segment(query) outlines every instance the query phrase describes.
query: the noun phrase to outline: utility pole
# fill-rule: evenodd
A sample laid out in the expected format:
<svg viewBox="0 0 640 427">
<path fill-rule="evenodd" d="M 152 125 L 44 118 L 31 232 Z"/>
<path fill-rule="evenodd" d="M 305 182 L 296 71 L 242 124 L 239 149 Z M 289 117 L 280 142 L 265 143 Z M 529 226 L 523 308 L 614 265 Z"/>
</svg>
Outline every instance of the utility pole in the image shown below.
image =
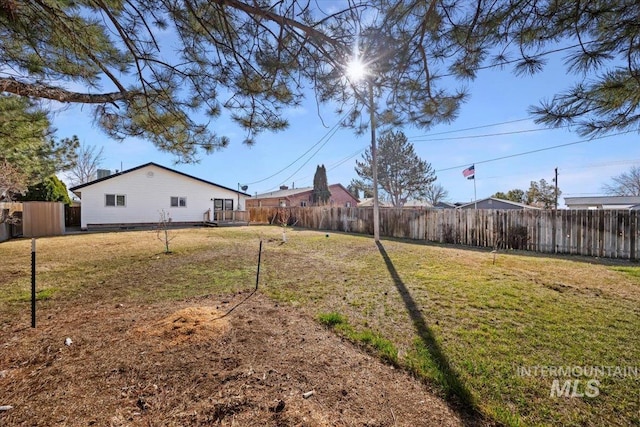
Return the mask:
<svg viewBox="0 0 640 427">
<path fill-rule="evenodd" d="M 377 166 L 376 130 L 376 122 L 375 117 L 376 109 L 374 97 L 374 89 L 372 80 L 368 80 L 369 98 L 370 125 L 371 131 L 371 146 L 373 189 L 373 215 L 374 237 L 374 242 L 377 243 L 380 241 L 379 210 L 378 185 Z"/>
<path fill-rule="evenodd" d="M 555 208 L 557 211 L 558 205 L 558 169 L 556 166 L 555 171 L 555 176 L 554 180 L 555 186 Z"/>
<path fill-rule="evenodd" d="M 554 253 L 557 253 L 557 235 L 556 237 L 557 229 L 557 219 L 558 197 L 558 168 L 556 167 L 554 171 L 555 175 L 553 180 L 555 184 L 555 195 L 554 193 L 555 199 L 554 206 L 552 218 L 552 244 L 553 248 L 552 249 Z"/>
</svg>

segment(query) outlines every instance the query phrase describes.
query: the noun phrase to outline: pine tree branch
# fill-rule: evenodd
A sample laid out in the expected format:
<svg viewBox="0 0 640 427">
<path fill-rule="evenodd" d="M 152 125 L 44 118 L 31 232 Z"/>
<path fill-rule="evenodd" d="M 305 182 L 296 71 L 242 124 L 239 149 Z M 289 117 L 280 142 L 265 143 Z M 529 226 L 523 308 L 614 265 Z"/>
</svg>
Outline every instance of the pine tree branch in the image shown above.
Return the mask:
<svg viewBox="0 0 640 427">
<path fill-rule="evenodd" d="M 139 93 L 130 91 L 95 94 L 83 93 L 70 91 L 60 87 L 52 86 L 41 83 L 27 83 L 19 81 L 14 78 L 0 78 L 0 92 L 5 92 L 24 97 L 49 99 L 65 103 L 71 103 L 100 104 L 111 103 L 115 104 L 117 101 L 130 100 L 139 95 Z"/>
</svg>

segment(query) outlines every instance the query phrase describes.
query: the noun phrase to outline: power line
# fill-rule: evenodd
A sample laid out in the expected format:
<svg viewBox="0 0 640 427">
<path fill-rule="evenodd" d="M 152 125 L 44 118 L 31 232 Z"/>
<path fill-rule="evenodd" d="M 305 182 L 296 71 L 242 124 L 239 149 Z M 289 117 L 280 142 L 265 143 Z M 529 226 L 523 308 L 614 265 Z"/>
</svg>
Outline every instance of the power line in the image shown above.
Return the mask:
<svg viewBox="0 0 640 427">
<path fill-rule="evenodd" d="M 466 128 L 454 130 L 444 131 L 435 133 L 431 133 L 423 135 L 419 135 L 412 138 L 412 139 L 424 137 L 438 136 L 441 135 L 454 133 L 480 129 L 485 128 L 498 126 L 508 124 L 532 120 L 529 118 L 518 119 L 509 121 L 494 123 L 492 124 L 482 125 Z"/>
<path fill-rule="evenodd" d="M 313 145 L 304 153 L 282 169 L 266 178 L 246 184 L 251 185 L 263 182 L 281 173 L 290 167 L 307 154 L 325 138 L 330 134 L 332 137 L 335 133 L 335 129 L 351 112 L 350 110 L 340 119 L 336 125 L 325 134 L 317 143 Z M 550 130 L 550 128 L 544 128 L 491 134 L 466 136 L 465 137 L 432 139 L 421 139 L 411 138 L 411 140 L 420 142 L 459 139 L 466 139 L 505 135 Z M 456 130 L 446 131 L 429 134 L 429 136 L 434 136 L 484 128 L 525 121 L 530 120 L 529 118 L 523 118 L 514 120 L 478 126 Z M 586 142 L 597 139 L 606 138 L 602 137 L 588 140 L 575 142 L 519 154 L 481 161 L 476 163 L 480 164 L 533 153 Z M 564 51 L 581 46 L 580 44 L 573 45 L 555 49 L 529 56 L 529 58 L 537 58 L 551 54 Z M 500 67 L 517 62 L 521 59 L 515 59 L 500 62 L 500 63 L 475 68 L 474 71 Z M 282 182 L 286 182 L 298 172 L 320 150 L 317 150 L 307 161 L 290 176 Z M 345 159 L 334 167 L 336 167 L 340 165 L 364 150 L 363 149 Z M 467 165 L 461 165 L 434 171 L 439 172 L 466 166 Z M 442 77 L 455 76 L 455 72 L 439 76 Z M 620 135 L 628 132 L 615 134 L 610 136 Z M 325 141 L 321 148 L 329 141 Z"/>
<path fill-rule="evenodd" d="M 330 171 L 345 163 L 346 162 L 364 151 L 367 147 L 367 146 L 364 147 L 359 149 L 355 152 L 342 159 L 337 162 L 332 164 L 327 167 L 327 171 Z M 307 175 L 297 179 L 300 181 L 303 181 L 311 177 L 311 175 Z"/>
<path fill-rule="evenodd" d="M 330 132 L 331 134 L 327 136 L 327 138 L 325 142 L 321 144 L 315 152 L 295 171 L 288 177 L 283 180 L 280 184 L 281 186 L 290 180 L 293 177 L 326 145 L 337 132 L 339 128 L 339 121 L 332 129 Z M 274 187 L 266 191 L 272 191 L 280 186 Z M 315 143 L 314 148 L 316 144 Z"/>
<path fill-rule="evenodd" d="M 279 174 L 290 167 L 312 150 L 316 145 L 320 144 L 325 137 L 334 130 L 335 127 L 351 113 L 351 110 L 343 116 L 333 128 L 328 131 L 326 135 L 321 138 L 317 143 L 313 145 L 304 153 L 282 169 L 266 178 L 252 182 L 246 184 L 251 185 L 263 182 Z M 428 136 L 434 136 L 484 128 L 530 120 L 526 118 L 509 121 L 472 127 L 458 130 L 446 131 L 430 134 Z M 529 58 L 536 58 L 582 46 L 580 44 L 576 44 L 566 47 L 555 49 L 529 56 Z M 476 71 L 499 67 L 520 61 L 518 59 L 503 61 L 499 63 L 475 68 L 474 71 Z M 520 133 L 539 131 L 547 129 L 537 129 L 535 130 L 529 130 L 513 132 L 512 133 Z M 489 134 L 485 136 L 493 136 L 511 134 L 511 133 L 503 133 L 499 134 Z M 429 139 L 417 141 L 430 141 L 445 140 L 447 139 Z M 441 75 L 441 77 L 455 76 L 455 73 Z M 484 136 L 467 136 L 466 138 L 478 138 Z M 461 138 L 449 138 L 452 139 L 463 139 Z M 284 181 L 285 183 L 291 176 Z M 411 138 L 415 141 L 417 139 Z M 484 162 L 475 162 L 482 163 Z"/>
<path fill-rule="evenodd" d="M 286 166 L 273 174 L 265 178 L 252 182 L 246 183 L 247 185 L 251 185 L 263 182 L 268 180 L 278 175 L 290 167 L 297 162 L 307 154 L 315 147 L 319 144 L 326 138 L 328 138 L 331 133 L 335 134 L 335 130 L 339 127 L 340 123 L 352 112 L 349 111 L 339 119 L 337 123 L 324 135 L 320 139 L 319 141 L 314 144 L 306 151 Z M 322 145 L 324 146 L 328 140 Z"/>
<path fill-rule="evenodd" d="M 529 129 L 514 131 L 486 134 L 474 135 L 455 137 L 419 139 L 411 138 L 412 141 L 417 142 L 442 141 L 448 140 L 471 139 L 482 138 L 487 137 L 507 135 L 515 134 L 528 133 L 542 131 L 546 131 L 569 127 L 569 125 L 556 128 L 543 128 Z"/>
<path fill-rule="evenodd" d="M 598 140 L 626 134 L 636 131 L 634 130 L 630 130 L 628 131 L 622 132 L 614 134 L 595 137 L 585 140 L 576 141 L 572 142 L 543 148 L 515 154 L 489 159 L 482 160 L 480 161 L 470 162 L 460 165 L 435 170 L 435 172 L 441 172 L 460 168 L 464 168 L 472 164 L 483 164 L 515 157 L 527 155 L 550 150 L 564 147 L 574 145 L 590 142 L 596 140 Z"/>
<path fill-rule="evenodd" d="M 332 165 L 331 164 L 328 170 L 332 170 L 343 164 L 347 161 L 355 157 L 364 151 L 369 146 L 365 146 L 365 147 L 359 149 L 355 152 L 347 157 Z"/>
</svg>

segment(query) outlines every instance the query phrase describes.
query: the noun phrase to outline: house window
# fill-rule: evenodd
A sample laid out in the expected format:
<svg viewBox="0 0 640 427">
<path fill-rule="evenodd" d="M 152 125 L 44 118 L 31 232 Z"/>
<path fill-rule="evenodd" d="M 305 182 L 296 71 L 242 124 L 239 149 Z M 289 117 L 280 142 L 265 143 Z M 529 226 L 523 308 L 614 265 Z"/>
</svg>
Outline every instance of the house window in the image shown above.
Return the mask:
<svg viewBox="0 0 640 427">
<path fill-rule="evenodd" d="M 126 196 L 124 195 L 112 194 L 106 194 L 105 197 L 105 206 L 119 207 L 123 207 L 126 206 Z"/>
<path fill-rule="evenodd" d="M 282 207 L 286 207 L 286 200 L 281 200 L 283 199 L 279 200 L 279 206 Z"/>
<path fill-rule="evenodd" d="M 185 207 L 187 206 L 186 201 L 186 197 L 171 196 L 170 199 L 170 206 L 173 207 Z"/>
<path fill-rule="evenodd" d="M 214 199 L 214 210 L 217 211 L 229 211 L 233 210 L 233 204 L 234 200 L 232 199 Z"/>
<path fill-rule="evenodd" d="M 352 207 L 351 206 L 351 202 L 349 201 L 347 201 L 345 206 L 348 208 Z"/>
<path fill-rule="evenodd" d="M 307 202 L 306 200 L 302 200 L 301 203 L 301 207 L 307 207 Z"/>
</svg>

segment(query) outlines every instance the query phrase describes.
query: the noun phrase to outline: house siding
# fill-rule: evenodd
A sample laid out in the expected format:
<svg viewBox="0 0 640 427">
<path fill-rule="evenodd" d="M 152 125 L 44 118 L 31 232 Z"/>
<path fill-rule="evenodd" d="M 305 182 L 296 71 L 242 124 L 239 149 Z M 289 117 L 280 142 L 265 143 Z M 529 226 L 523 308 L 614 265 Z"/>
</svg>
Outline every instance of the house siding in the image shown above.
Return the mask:
<svg viewBox="0 0 640 427">
<path fill-rule="evenodd" d="M 178 223 L 202 222 L 207 211 L 213 208 L 212 198 L 233 199 L 235 210 L 238 202 L 238 193 L 184 176 L 153 165 L 150 165 L 82 188 L 81 193 L 82 202 L 81 219 L 81 228 L 87 228 L 92 225 L 145 224 L 153 224 L 158 223 L 161 209 L 167 212 L 173 222 Z M 126 206 L 105 206 L 105 194 L 126 195 Z M 171 196 L 186 197 L 186 207 L 170 207 Z M 245 196 L 240 194 L 240 210 L 244 207 Z M 151 171 L 154 176 L 148 176 Z"/>
<path fill-rule="evenodd" d="M 331 196 L 329 205 L 339 207 L 346 207 L 349 202 L 351 207 L 357 207 L 358 200 L 341 185 L 339 184 L 334 184 L 329 186 L 329 191 L 331 192 Z"/>
<path fill-rule="evenodd" d="M 304 190 L 299 193 L 289 194 L 278 197 L 258 197 L 247 200 L 247 208 L 260 207 L 280 207 L 283 200 L 286 207 L 300 207 L 303 201 L 307 202 L 307 206 L 313 206 L 312 198 L 313 190 Z M 357 206 L 358 200 L 351 195 L 341 184 L 333 184 L 328 187 L 331 194 L 330 201 L 326 204 L 329 206 L 342 207 L 346 207 L 349 202 L 351 207 Z"/>
<path fill-rule="evenodd" d="M 291 206 L 289 201 L 287 197 L 282 197 L 280 198 L 276 197 L 271 198 L 261 198 L 257 199 L 253 198 L 251 199 L 247 199 L 246 204 L 247 208 L 258 207 L 280 207 L 279 202 L 282 200 L 286 201 L 286 206 Z"/>
</svg>

